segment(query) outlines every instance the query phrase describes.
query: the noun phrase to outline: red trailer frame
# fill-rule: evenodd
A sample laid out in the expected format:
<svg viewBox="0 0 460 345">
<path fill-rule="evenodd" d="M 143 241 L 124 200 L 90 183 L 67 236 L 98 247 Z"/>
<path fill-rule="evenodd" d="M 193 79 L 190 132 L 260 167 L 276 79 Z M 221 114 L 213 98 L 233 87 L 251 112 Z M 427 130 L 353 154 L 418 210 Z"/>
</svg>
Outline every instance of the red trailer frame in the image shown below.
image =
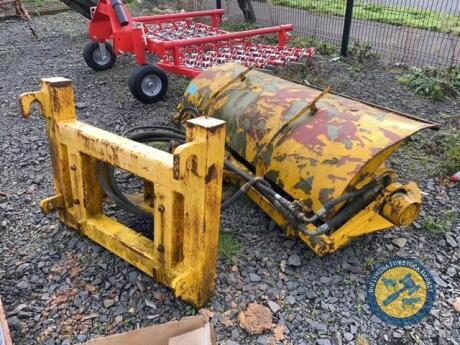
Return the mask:
<svg viewBox="0 0 460 345">
<path fill-rule="evenodd" d="M 237 32 L 227 32 L 221 29 L 223 10 L 219 9 L 204 11 L 175 13 L 150 16 L 132 17 L 121 0 L 100 0 L 98 6 L 92 10 L 92 18 L 89 24 L 89 37 L 91 41 L 85 46 L 84 53 L 85 60 L 90 67 L 96 70 L 106 70 L 114 64 L 116 56 L 123 53 L 134 54 L 138 66 L 130 76 L 129 87 L 134 96 L 145 103 L 152 103 L 161 99 L 166 92 L 167 78 L 162 70 L 189 77 L 194 77 L 203 70 L 217 64 L 236 61 L 244 65 L 265 68 L 271 66 L 282 66 L 288 63 L 296 63 L 302 59 L 311 57 L 314 53 L 312 48 L 305 49 L 285 47 L 290 37 L 289 33 L 293 28 L 292 24 Z M 278 40 L 277 45 L 267 45 L 254 43 L 250 38 L 276 33 Z M 158 57 L 157 67 L 147 64 L 147 52 Z M 210 24 L 195 21 L 197 17 Z M 150 94 L 144 92 L 150 84 Z"/>
</svg>

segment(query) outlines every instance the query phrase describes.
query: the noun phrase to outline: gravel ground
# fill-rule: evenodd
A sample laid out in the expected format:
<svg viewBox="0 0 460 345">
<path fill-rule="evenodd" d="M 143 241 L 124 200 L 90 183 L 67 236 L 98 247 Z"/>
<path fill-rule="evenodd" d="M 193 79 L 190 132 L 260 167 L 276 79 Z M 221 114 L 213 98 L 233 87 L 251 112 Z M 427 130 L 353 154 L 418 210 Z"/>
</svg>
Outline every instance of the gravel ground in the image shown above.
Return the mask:
<svg viewBox="0 0 460 345">
<path fill-rule="evenodd" d="M 167 124 L 188 80 L 171 76 L 169 94 L 166 101 L 153 106 L 141 105 L 130 96 L 126 81 L 134 62 L 123 56 L 112 70 L 97 74 L 86 67 L 81 57 L 81 48 L 85 39 L 85 20 L 74 13 L 37 18 L 36 22 L 41 41 L 33 40 L 25 24 L 12 21 L 0 21 L 0 129 L 0 191 L 10 196 L 0 199 L 0 293 L 5 305 L 15 344 L 73 344 L 101 335 L 105 335 L 167 321 L 195 313 L 192 308 L 174 298 L 170 292 L 115 256 L 72 231 L 58 225 L 55 216 L 42 216 L 37 205 L 42 198 L 52 195 L 52 179 L 43 119 L 36 113 L 28 120 L 20 119 L 16 98 L 22 92 L 37 90 L 40 77 L 61 76 L 71 78 L 75 86 L 78 115 L 81 120 L 116 133 L 132 126 L 152 123 Z M 408 146 L 397 153 L 391 162 L 405 180 L 415 179 L 426 194 L 421 215 L 414 226 L 406 230 L 396 229 L 362 238 L 337 253 L 324 258 L 316 257 L 300 242 L 287 237 L 255 206 L 245 199 L 222 214 L 222 231 L 231 233 L 241 247 L 241 252 L 233 261 L 219 260 L 216 293 L 207 306 L 214 314 L 213 321 L 220 344 L 269 344 L 271 334 L 250 337 L 238 326 L 237 315 L 251 301 L 273 307 L 275 323 L 286 326 L 285 344 L 460 344 L 460 320 L 451 304 L 460 294 L 460 223 L 450 222 L 438 233 L 424 229 L 424 219 L 431 214 L 440 225 L 446 211 L 459 208 L 460 186 L 446 187 L 431 167 L 440 161 L 436 143 L 439 133 L 428 131 L 415 137 Z M 425 264 L 433 274 L 439 286 L 436 302 L 429 316 L 416 326 L 405 328 L 390 327 L 371 314 L 365 299 L 365 285 L 373 266 L 384 259 L 400 255 L 413 258 Z M 317 74 L 309 79 L 323 85 L 332 84 L 337 91 L 437 121 L 451 128 L 460 128 L 458 100 L 435 103 L 413 95 L 411 91 L 395 83 L 395 77 L 402 71 L 373 66 L 360 66 L 348 63 L 319 61 Z"/>
</svg>

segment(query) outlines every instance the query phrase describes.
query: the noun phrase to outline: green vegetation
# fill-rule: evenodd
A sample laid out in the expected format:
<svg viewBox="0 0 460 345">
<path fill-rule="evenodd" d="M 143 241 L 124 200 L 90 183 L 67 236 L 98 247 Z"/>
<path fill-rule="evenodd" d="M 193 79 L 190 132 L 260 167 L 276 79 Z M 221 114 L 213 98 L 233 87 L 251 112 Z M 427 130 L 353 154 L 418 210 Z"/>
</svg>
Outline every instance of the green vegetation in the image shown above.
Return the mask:
<svg viewBox="0 0 460 345">
<path fill-rule="evenodd" d="M 443 176 L 448 177 L 460 170 L 460 153 L 458 149 L 460 146 L 460 133 L 455 123 L 451 125 L 446 122 L 446 126 L 444 126 L 438 131 L 429 133 L 425 133 L 411 138 L 408 145 L 404 148 L 403 153 L 396 152 L 393 158 L 398 165 L 403 166 L 407 169 L 409 174 L 418 175 L 417 169 L 422 168 L 425 176 L 434 177 L 438 177 Z M 408 156 L 417 161 L 420 165 L 407 164 L 406 158 Z M 443 114 L 438 114 L 440 119 L 443 117 Z M 450 119 L 450 114 L 447 118 Z"/>
<path fill-rule="evenodd" d="M 373 50 L 371 44 L 367 42 L 363 42 L 355 41 L 353 44 L 352 48 L 350 49 L 349 54 L 354 61 L 358 63 L 363 63 L 367 60 L 373 57 L 376 57 L 377 55 Z"/>
<path fill-rule="evenodd" d="M 243 31 L 255 29 L 260 28 L 260 26 L 255 23 L 238 23 L 226 21 L 225 21 L 221 23 L 221 28 L 226 31 Z"/>
<path fill-rule="evenodd" d="M 446 158 L 443 160 L 444 168 L 448 175 L 454 174 L 460 170 L 460 132 L 456 131 L 451 133 L 445 137 L 442 143 L 442 149 Z"/>
<path fill-rule="evenodd" d="M 439 217 L 425 216 L 423 220 L 422 226 L 425 230 L 436 234 L 443 233 L 450 231 L 453 225 L 457 219 L 457 213 L 454 209 L 441 214 Z"/>
<path fill-rule="evenodd" d="M 185 309 L 186 315 L 191 316 L 195 316 L 197 312 L 195 308 L 193 306 L 187 305 L 186 304 Z"/>
<path fill-rule="evenodd" d="M 232 234 L 228 233 L 221 233 L 220 236 L 218 246 L 218 254 L 219 258 L 224 259 L 229 261 L 233 261 L 236 256 L 241 252 L 241 248 L 239 244 Z"/>
<path fill-rule="evenodd" d="M 369 345 L 369 341 L 368 341 L 366 336 L 362 334 L 358 334 L 356 337 L 355 344 L 358 345 Z"/>
<path fill-rule="evenodd" d="M 376 262 L 374 258 L 370 257 L 369 257 L 365 259 L 365 265 L 368 269 L 372 269 L 374 266 Z"/>
<path fill-rule="evenodd" d="M 401 77 L 398 81 L 403 84 L 408 86 L 418 94 L 430 97 L 434 100 L 440 101 L 450 96 L 454 97 L 460 95 L 460 69 L 456 67 L 453 67 L 443 70 L 428 67 L 422 69 L 413 67 L 409 73 Z"/>
<path fill-rule="evenodd" d="M 289 45 L 294 47 L 303 48 L 314 47 L 316 51 L 323 55 L 328 56 L 335 55 L 339 53 L 338 48 L 328 42 L 324 42 L 314 38 L 298 37 L 294 37 L 289 43 Z"/>
<path fill-rule="evenodd" d="M 379 22 L 401 26 L 426 29 L 428 30 L 455 34 L 460 35 L 460 16 L 456 15 L 450 15 L 430 10 L 410 9 L 401 7 L 377 4 L 364 4 L 359 1 L 355 1 L 353 12 L 354 19 L 360 19 Z M 342 0 L 274 0 L 273 4 L 282 5 L 289 7 L 298 8 L 321 14 L 326 14 L 338 16 L 344 16 L 345 13 L 346 1 Z"/>
</svg>

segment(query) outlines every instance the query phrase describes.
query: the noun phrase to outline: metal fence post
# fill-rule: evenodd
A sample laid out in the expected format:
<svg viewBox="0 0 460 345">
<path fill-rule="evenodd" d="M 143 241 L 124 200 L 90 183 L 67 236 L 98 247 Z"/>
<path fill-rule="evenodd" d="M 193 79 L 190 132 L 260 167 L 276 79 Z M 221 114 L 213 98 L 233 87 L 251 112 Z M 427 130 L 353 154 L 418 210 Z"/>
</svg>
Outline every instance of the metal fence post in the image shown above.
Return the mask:
<svg viewBox="0 0 460 345">
<path fill-rule="evenodd" d="M 222 1 L 220 0 L 216 0 L 216 7 L 217 9 L 221 9 L 222 7 Z"/>
<path fill-rule="evenodd" d="M 352 16 L 353 10 L 354 0 L 347 0 L 343 31 L 341 49 L 341 55 L 343 56 L 347 56 L 348 52 L 348 48 L 350 35 L 352 20 Z"/>
</svg>

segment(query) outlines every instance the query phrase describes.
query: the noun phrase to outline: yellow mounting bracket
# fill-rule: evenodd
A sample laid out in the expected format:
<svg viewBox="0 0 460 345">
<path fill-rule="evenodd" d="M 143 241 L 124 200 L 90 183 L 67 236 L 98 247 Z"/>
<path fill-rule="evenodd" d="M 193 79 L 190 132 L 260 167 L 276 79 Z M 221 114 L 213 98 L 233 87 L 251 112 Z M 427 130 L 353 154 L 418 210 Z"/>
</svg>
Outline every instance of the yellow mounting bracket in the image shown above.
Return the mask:
<svg viewBox="0 0 460 345">
<path fill-rule="evenodd" d="M 217 119 L 200 117 L 186 122 L 186 143 L 177 147 L 171 154 L 94 127 L 77 120 L 71 81 L 63 78 L 42 79 L 40 91 L 21 95 L 20 103 L 23 116 L 29 116 L 31 104 L 37 102 L 46 121 L 48 137 L 54 176 L 55 195 L 42 201 L 40 207 L 45 214 L 58 210 L 60 221 L 90 238 L 160 282 L 172 288 L 177 296 L 198 307 L 203 306 L 213 293 L 215 287 L 217 246 L 218 242 L 225 135 L 225 122 Z M 153 241 L 104 214 L 102 204 L 105 196 L 97 180 L 96 167 L 99 160 L 132 173 L 145 181 L 145 203 L 152 212 L 154 218 Z"/>
</svg>

